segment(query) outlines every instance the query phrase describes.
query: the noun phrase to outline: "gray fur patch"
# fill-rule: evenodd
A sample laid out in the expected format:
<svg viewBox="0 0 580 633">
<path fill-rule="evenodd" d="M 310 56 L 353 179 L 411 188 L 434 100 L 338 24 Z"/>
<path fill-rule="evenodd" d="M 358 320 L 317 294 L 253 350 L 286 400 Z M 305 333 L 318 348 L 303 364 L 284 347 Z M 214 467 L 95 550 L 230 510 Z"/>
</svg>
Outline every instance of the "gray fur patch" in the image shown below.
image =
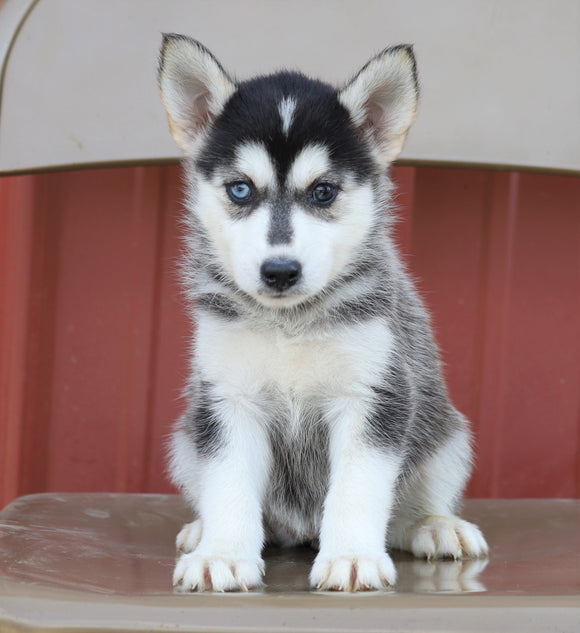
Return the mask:
<svg viewBox="0 0 580 633">
<path fill-rule="evenodd" d="M 207 293 L 198 296 L 196 302 L 198 308 L 206 311 L 230 321 L 238 319 L 241 315 L 240 311 L 233 300 L 223 294 L 211 293 Z"/>
<path fill-rule="evenodd" d="M 210 457 L 215 456 L 223 445 L 224 440 L 221 420 L 216 414 L 214 410 L 211 394 L 211 384 L 206 382 L 201 382 L 196 390 L 194 403 L 188 414 L 184 417 L 183 424 L 186 433 L 191 437 L 198 452 L 203 457 Z"/>
<path fill-rule="evenodd" d="M 264 511 L 267 524 L 276 531 L 282 530 L 287 536 L 302 541 L 317 538 L 322 507 L 328 486 L 329 473 L 328 454 L 328 428 L 317 408 L 305 405 L 302 422 L 296 432 L 289 432 L 290 420 L 282 415 L 283 407 L 279 409 L 279 417 L 270 429 L 272 456 L 271 478 L 266 498 Z"/>
<path fill-rule="evenodd" d="M 291 242 L 293 235 L 290 212 L 288 205 L 280 201 L 276 201 L 272 206 L 270 220 L 270 224 L 268 234 L 268 243 L 271 245 L 279 245 L 288 244 Z"/>
</svg>

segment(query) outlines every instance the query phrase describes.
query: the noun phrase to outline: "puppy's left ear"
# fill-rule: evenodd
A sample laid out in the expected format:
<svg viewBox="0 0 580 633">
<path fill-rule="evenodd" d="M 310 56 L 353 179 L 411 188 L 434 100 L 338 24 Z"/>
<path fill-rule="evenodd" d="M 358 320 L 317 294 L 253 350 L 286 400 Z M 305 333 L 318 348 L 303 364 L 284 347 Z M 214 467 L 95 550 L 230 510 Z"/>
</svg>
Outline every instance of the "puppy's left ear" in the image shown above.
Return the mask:
<svg viewBox="0 0 580 633">
<path fill-rule="evenodd" d="M 415 59 L 411 45 L 401 45 L 386 49 L 368 62 L 338 94 L 340 102 L 347 108 L 355 125 L 367 134 L 379 161 L 386 166 L 396 158 L 402 149 L 409 129 L 416 115 L 418 100 L 418 84 Z"/>
</svg>

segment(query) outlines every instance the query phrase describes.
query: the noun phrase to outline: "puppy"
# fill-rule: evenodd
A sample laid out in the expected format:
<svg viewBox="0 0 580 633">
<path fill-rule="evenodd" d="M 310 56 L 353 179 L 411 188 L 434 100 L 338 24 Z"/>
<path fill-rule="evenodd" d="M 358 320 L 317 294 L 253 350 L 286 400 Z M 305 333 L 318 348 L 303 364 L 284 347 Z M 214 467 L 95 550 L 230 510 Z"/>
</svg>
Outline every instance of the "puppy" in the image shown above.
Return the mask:
<svg viewBox="0 0 580 633">
<path fill-rule="evenodd" d="M 198 517 L 176 537 L 180 555 L 173 583 L 187 591 L 242 591 L 261 586 L 264 568 L 261 552 L 266 541 L 289 545 L 309 542 L 319 549 L 309 578 L 314 589 L 346 591 L 375 590 L 396 583 L 396 571 L 386 547 L 406 549 L 418 557 L 482 557 L 488 550 L 479 528 L 454 515 L 470 471 L 471 453 L 468 423 L 449 401 L 427 313 L 399 259 L 391 234 L 393 188 L 388 169 L 401 150 L 417 109 L 418 87 L 413 48 L 403 45 L 385 49 L 339 89 L 292 71 L 236 82 L 201 43 L 181 35 L 164 35 L 158 80 L 173 139 L 184 153 L 187 184 L 186 251 L 182 269 L 195 327 L 187 409 L 172 438 L 170 471 Z"/>
</svg>

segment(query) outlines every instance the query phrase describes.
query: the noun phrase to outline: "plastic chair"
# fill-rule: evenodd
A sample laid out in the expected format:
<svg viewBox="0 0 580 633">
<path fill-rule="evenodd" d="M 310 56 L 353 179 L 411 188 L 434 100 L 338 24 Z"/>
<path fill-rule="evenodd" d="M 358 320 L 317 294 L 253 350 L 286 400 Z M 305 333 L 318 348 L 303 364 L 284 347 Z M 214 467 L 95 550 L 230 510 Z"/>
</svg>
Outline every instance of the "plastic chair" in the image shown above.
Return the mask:
<svg viewBox="0 0 580 633">
<path fill-rule="evenodd" d="M 414 41 L 420 56 L 423 96 L 421 112 L 400 162 L 415 165 L 433 164 L 580 173 L 580 85 L 580 59 L 577 54 L 580 4 L 563 1 L 541 5 L 521 0 L 498 6 L 487 3 L 405 1 L 364 3 L 302 0 L 293 3 L 223 0 L 219 3 L 123 0 L 108 4 L 92 0 L 5 0 L 0 9 L 0 173 L 9 174 L 92 166 L 176 162 L 178 156 L 169 135 L 155 85 L 156 56 L 162 31 L 182 31 L 200 38 L 242 77 L 288 65 L 336 81 L 387 43 Z M 32 495 L 19 498 L 0 512 L 0 630 L 151 631 L 335 630 L 340 631 L 577 631 L 580 626 L 580 500 L 469 500 L 463 515 L 481 525 L 492 548 L 489 561 L 418 561 L 403 553 L 394 553 L 399 579 L 395 592 L 348 595 L 317 594 L 308 590 L 307 577 L 314 553 L 303 549 L 266 551 L 266 590 L 252 594 L 180 595 L 172 591 L 173 538 L 189 514 L 181 498 L 170 495 L 73 493 Z"/>
</svg>

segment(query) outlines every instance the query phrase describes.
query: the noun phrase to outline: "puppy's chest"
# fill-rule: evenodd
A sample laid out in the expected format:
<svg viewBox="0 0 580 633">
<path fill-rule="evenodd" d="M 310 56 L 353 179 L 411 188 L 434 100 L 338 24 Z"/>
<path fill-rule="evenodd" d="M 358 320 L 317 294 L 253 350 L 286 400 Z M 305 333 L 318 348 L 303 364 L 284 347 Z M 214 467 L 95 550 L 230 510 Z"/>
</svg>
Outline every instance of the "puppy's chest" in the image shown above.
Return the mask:
<svg viewBox="0 0 580 633">
<path fill-rule="evenodd" d="M 322 387 L 329 396 L 335 391 L 341 394 L 350 387 L 375 384 L 383 373 L 392 353 L 393 341 L 388 326 L 379 320 L 366 324 L 364 328 L 359 325 L 320 334 L 291 337 L 275 330 L 226 327 L 208 320 L 199 322 L 197 345 L 197 353 L 200 369 L 207 379 L 213 382 L 238 386 L 243 391 L 252 391 L 272 386 L 281 393 L 298 397 L 315 395 Z"/>
</svg>

